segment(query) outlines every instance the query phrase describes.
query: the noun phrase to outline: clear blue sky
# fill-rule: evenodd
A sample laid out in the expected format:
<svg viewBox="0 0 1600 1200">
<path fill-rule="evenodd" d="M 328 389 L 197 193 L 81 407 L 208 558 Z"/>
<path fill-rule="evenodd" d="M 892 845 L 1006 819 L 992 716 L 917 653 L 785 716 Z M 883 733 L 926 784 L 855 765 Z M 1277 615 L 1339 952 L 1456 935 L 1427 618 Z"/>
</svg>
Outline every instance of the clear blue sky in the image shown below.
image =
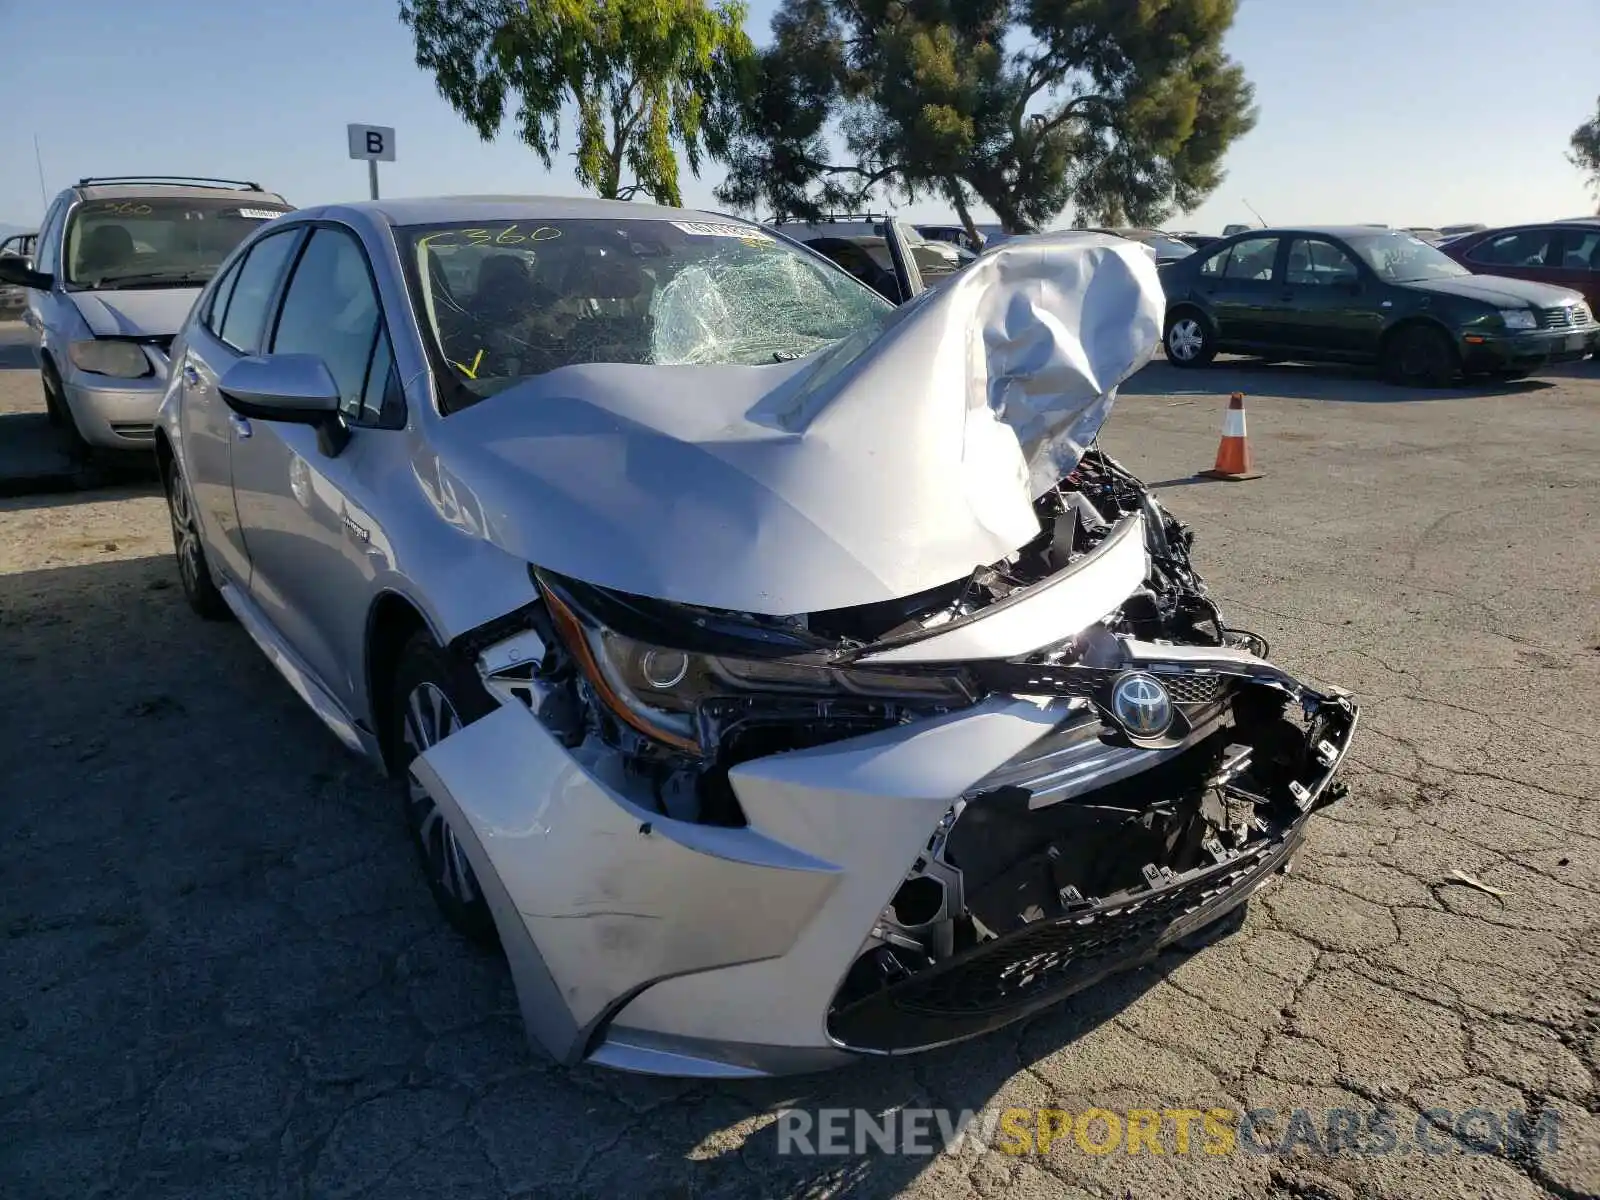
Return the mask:
<svg viewBox="0 0 1600 1200">
<path fill-rule="evenodd" d="M 34 224 L 42 213 L 32 135 L 41 140 L 45 185 L 51 193 L 84 174 L 193 172 L 258 180 L 302 205 L 366 196 L 365 165 L 347 159 L 344 126 L 351 121 L 397 126 L 398 162 L 382 166 L 384 195 L 484 192 L 577 193 L 568 159 L 549 172 L 511 136 L 482 144 L 437 95 L 430 77 L 418 70 L 394 0 L 279 0 L 271 5 L 212 0 L 0 0 L 7 116 L 0 131 L 0 223 Z M 1565 155 L 1571 129 L 1593 112 L 1600 85 L 1600 0 L 1551 0 L 1523 8 L 1500 0 L 1244 0 L 1228 46 L 1257 86 L 1261 123 L 1229 154 L 1227 179 L 1206 206 L 1170 224 L 1215 233 L 1225 222 L 1250 220 L 1246 199 L 1270 222 L 1500 223 L 1581 214 L 1595 207 Z M 775 0 L 753 0 L 750 29 L 764 42 Z M 710 203 L 715 164 L 703 179 L 685 181 L 688 203 Z M 910 210 L 920 220 L 944 215 L 938 205 Z"/>
</svg>

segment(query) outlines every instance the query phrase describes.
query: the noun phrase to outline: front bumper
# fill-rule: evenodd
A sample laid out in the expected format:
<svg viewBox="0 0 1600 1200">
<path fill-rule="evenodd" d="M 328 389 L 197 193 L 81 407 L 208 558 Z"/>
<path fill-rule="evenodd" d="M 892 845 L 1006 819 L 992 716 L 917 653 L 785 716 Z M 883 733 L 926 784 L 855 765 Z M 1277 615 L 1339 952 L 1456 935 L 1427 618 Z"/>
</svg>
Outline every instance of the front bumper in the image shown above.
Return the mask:
<svg viewBox="0 0 1600 1200">
<path fill-rule="evenodd" d="M 1582 329 L 1538 330 L 1515 334 L 1484 335 L 1480 342 L 1460 341 L 1463 367 L 1469 371 L 1520 371 L 1582 360 L 1600 347 L 1600 324 L 1592 324 Z"/>
<path fill-rule="evenodd" d="M 96 447 L 124 450 L 150 450 L 153 446 L 156 414 L 165 393 L 166 381 L 161 372 L 139 379 L 121 379 L 74 371 L 63 383 L 66 402 L 77 428 L 85 441 Z"/>
<path fill-rule="evenodd" d="M 1060 1001 L 1111 974 L 1150 960 L 1163 948 L 1228 915 L 1284 868 L 1305 835 L 1311 813 L 1335 799 L 1334 778 L 1349 748 L 1360 714 L 1353 704 L 1336 700 L 1322 707 L 1329 724 L 1321 735 L 1332 749 L 1318 773 L 1303 782 L 1295 812 L 1284 814 L 1261 839 L 1234 853 L 1218 852 L 1216 861 L 1179 874 L 1146 868 L 1146 884 L 1097 902 L 1086 903 L 958 955 L 832 1015 L 829 1029 L 840 1042 L 858 1049 L 882 1053 L 900 1053 L 931 1048 L 996 1029 Z"/>
<path fill-rule="evenodd" d="M 959 804 L 973 807 L 1062 730 L 1085 719 L 1086 701 L 1055 680 L 1034 677 L 1031 696 L 999 694 L 967 710 L 859 737 L 745 762 L 728 773 L 748 825 L 734 829 L 672 820 L 633 802 L 602 761 L 563 748 L 529 710 L 509 704 L 431 748 L 412 768 L 456 829 L 494 911 L 530 1036 L 558 1059 L 666 1074 L 735 1077 L 819 1069 L 865 1054 L 904 1053 L 983 1033 L 1033 1012 L 1151 954 L 1240 905 L 1294 851 L 1311 811 L 1325 803 L 1357 720 L 1349 699 L 1312 692 L 1261 660 L 1239 651 L 1144 646 L 1141 667 L 1167 672 L 1177 696 L 1188 682 L 1226 677 L 1231 688 L 1272 690 L 1318 718 L 1319 766 L 1297 781 L 1296 803 L 1244 849 L 1182 874 L 1148 872 L 1143 885 L 972 947 L 894 986 L 846 1000 L 843 989 L 891 901 Z M 1092 784 L 1153 765 L 1123 746 L 1073 761 L 1075 776 Z M 1064 796 L 1054 755 L 1050 786 L 1036 780 L 1040 795 Z"/>
</svg>

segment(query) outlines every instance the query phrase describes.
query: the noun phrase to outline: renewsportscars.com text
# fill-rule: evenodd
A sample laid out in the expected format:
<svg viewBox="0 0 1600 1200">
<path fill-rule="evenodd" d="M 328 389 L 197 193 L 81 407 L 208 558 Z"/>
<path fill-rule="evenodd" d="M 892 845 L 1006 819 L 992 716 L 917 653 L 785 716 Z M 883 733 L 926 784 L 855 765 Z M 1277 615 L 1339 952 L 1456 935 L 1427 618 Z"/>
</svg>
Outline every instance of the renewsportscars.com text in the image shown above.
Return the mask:
<svg viewBox="0 0 1600 1200">
<path fill-rule="evenodd" d="M 801 1155 L 858 1155 L 872 1152 L 917 1155 L 958 1152 L 967 1143 L 1013 1155 L 1064 1153 L 1190 1155 L 1359 1155 L 1366 1156 L 1471 1154 L 1522 1155 L 1554 1152 L 1560 1141 L 1559 1117 L 1554 1111 L 1531 1115 L 1518 1110 L 1431 1108 L 1413 1116 L 1386 1108 L 1254 1109 L 1208 1108 L 1121 1109 L 995 1108 L 968 1110 L 899 1108 L 877 1113 L 859 1109 L 781 1109 L 777 1116 L 777 1153 Z"/>
</svg>

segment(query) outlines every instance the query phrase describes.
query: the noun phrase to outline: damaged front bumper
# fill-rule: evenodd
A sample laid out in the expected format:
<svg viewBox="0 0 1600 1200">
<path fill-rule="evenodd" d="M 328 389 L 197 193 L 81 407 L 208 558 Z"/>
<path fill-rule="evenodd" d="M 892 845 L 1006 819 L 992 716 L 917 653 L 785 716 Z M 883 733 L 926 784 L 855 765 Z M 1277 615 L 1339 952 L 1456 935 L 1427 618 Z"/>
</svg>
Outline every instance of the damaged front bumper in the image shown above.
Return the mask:
<svg viewBox="0 0 1600 1200">
<path fill-rule="evenodd" d="M 1149 960 L 1160 951 L 1234 911 L 1289 863 L 1312 813 L 1344 794 L 1336 778 L 1359 720 L 1359 710 L 1347 696 L 1314 694 L 1280 675 L 1301 709 L 1305 728 L 1296 753 L 1286 729 L 1225 720 L 1214 701 L 1196 699 L 1206 730 L 1171 750 L 1089 751 L 1091 718 L 1072 722 L 975 787 L 933 846 L 945 863 L 982 860 L 1009 831 L 1043 823 L 1047 811 L 1067 812 L 1089 800 L 1096 816 L 1110 808 L 1139 822 L 1156 806 L 1198 785 L 1205 793 L 1195 823 L 1174 831 L 1199 843 L 1179 866 L 1136 855 L 1115 868 L 1126 879 L 1112 891 L 1086 895 L 1077 870 L 1090 853 L 1073 835 L 1085 821 L 1062 822 L 1062 833 L 967 892 L 964 874 L 960 902 L 974 918 L 988 917 L 987 937 L 961 951 L 927 962 L 895 926 L 899 895 L 874 933 L 881 944 L 871 985 L 837 998 L 829 1017 L 829 1033 L 840 1043 L 865 1052 L 901 1053 L 931 1048 L 995 1029 L 1051 1005 L 1111 974 Z M 1234 675 L 1155 661 L 1167 681 L 1199 697 L 1220 688 L 1259 688 L 1247 674 Z M 908 971 L 899 958 L 907 951 L 924 967 Z M 964 825 L 976 818 L 983 824 L 959 844 Z M 1277 769 L 1258 770 L 1258 755 L 1274 759 Z M 1202 812 L 1207 801 L 1213 805 L 1211 821 Z"/>
<path fill-rule="evenodd" d="M 531 697 L 508 703 L 430 749 L 412 767 L 457 832 L 494 911 L 531 1037 L 559 1060 L 663 1074 L 732 1077 L 824 1069 L 862 1055 L 906 1053 L 977 1035 L 1041 1009 L 1226 915 L 1288 861 L 1312 812 L 1338 797 L 1336 777 L 1359 717 L 1349 696 L 1312 690 L 1244 647 L 1158 644 L 1099 628 L 1092 665 L 996 659 L 970 664 L 989 694 L 961 709 L 736 763 L 725 774 L 740 816 L 738 824 L 676 819 L 648 801 L 596 739 L 564 745 Z M 1135 740 L 1111 718 L 1106 690 L 1132 671 L 1161 681 L 1176 710 L 1163 736 Z"/>
</svg>

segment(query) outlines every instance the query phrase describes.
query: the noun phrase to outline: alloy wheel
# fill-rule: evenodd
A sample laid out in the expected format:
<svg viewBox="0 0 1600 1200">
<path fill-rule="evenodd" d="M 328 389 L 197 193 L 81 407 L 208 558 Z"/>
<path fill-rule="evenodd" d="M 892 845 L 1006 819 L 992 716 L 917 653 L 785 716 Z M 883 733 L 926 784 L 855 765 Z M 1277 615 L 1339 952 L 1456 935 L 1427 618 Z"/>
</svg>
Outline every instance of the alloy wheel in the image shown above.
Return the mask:
<svg viewBox="0 0 1600 1200">
<path fill-rule="evenodd" d="M 179 569 L 185 589 L 191 596 L 199 592 L 201 577 L 201 556 L 199 536 L 187 487 L 175 465 L 171 470 L 168 488 L 169 513 Z"/>
<path fill-rule="evenodd" d="M 1185 362 L 1190 362 L 1197 358 L 1203 348 L 1205 337 L 1204 332 L 1197 320 L 1188 316 L 1174 321 L 1168 333 L 1167 346 L 1169 352 L 1175 357 Z"/>
<path fill-rule="evenodd" d="M 445 894 L 464 906 L 474 903 L 479 895 L 477 882 L 467 858 L 450 826 L 434 800 L 416 780 L 407 775 L 407 799 L 412 825 L 422 846 L 429 871 Z M 463 726 L 451 701 L 437 685 L 425 682 L 412 689 L 406 698 L 402 724 L 402 739 L 410 758 L 419 755 Z"/>
</svg>

